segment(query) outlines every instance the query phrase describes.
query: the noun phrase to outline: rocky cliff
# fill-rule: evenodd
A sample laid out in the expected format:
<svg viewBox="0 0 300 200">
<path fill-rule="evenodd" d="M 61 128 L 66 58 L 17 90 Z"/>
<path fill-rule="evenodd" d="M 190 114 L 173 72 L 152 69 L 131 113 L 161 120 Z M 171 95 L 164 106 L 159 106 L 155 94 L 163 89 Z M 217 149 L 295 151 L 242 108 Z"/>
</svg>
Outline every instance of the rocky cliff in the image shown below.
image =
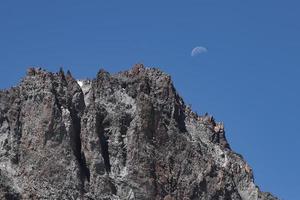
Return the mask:
<svg viewBox="0 0 300 200">
<path fill-rule="evenodd" d="M 26 76 L 18 86 L 0 92 L 0 199 L 129 199 L 170 200 L 175 199 L 232 200 L 272 200 L 277 198 L 268 193 L 261 192 L 254 182 L 252 170 L 239 154 L 232 151 L 226 139 L 223 124 L 216 122 L 210 115 L 198 116 L 186 105 L 173 86 L 170 76 L 157 69 L 147 68 L 139 64 L 129 70 L 112 75 L 101 69 L 94 80 L 75 81 L 70 72 L 51 73 L 37 68 L 30 68 Z"/>
</svg>

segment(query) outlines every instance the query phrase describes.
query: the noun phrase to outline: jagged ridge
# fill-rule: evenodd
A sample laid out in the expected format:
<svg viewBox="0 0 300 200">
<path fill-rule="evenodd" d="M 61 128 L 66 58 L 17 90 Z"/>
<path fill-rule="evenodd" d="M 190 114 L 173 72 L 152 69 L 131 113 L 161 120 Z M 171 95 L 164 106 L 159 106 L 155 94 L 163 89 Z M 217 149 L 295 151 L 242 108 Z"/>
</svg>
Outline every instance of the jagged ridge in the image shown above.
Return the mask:
<svg viewBox="0 0 300 200">
<path fill-rule="evenodd" d="M 38 68 L 30 68 L 19 86 L 0 92 L 0 183 L 1 199 L 66 199 L 70 198 L 89 199 L 224 199 L 277 199 L 270 194 L 261 192 L 254 183 L 252 170 L 242 157 L 232 151 L 226 139 L 223 123 L 217 123 L 210 115 L 199 116 L 189 108 L 175 90 L 170 76 L 157 69 L 144 67 L 141 63 L 129 70 L 112 75 L 101 69 L 94 80 L 75 81 L 70 72 L 65 73 L 61 70 L 57 73 L 51 73 Z"/>
</svg>

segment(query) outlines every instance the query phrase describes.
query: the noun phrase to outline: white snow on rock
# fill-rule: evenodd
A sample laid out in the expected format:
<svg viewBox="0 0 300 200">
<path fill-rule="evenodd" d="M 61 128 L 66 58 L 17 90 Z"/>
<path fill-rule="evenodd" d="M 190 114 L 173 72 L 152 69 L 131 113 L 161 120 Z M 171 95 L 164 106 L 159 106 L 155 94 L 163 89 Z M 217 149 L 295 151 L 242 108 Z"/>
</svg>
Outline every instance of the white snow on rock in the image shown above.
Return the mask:
<svg viewBox="0 0 300 200">
<path fill-rule="evenodd" d="M 89 80 L 77 80 L 77 82 L 81 88 L 84 95 L 84 99 L 86 107 L 90 102 L 89 100 L 91 85 L 91 81 Z"/>
<path fill-rule="evenodd" d="M 83 83 L 83 81 L 77 80 L 77 82 L 82 89 Z"/>
</svg>

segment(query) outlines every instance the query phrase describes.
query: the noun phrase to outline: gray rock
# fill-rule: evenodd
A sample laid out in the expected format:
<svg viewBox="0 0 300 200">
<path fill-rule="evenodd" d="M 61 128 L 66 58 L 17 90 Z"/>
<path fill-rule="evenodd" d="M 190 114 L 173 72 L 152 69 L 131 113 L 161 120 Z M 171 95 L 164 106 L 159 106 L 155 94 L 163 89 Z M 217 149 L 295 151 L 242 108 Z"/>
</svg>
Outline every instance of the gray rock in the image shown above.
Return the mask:
<svg viewBox="0 0 300 200">
<path fill-rule="evenodd" d="M 261 192 L 254 182 L 252 170 L 242 157 L 231 150 L 225 136 L 224 125 L 216 122 L 210 115 L 199 116 L 189 108 L 175 90 L 170 76 L 157 69 L 145 67 L 139 63 L 129 70 L 112 75 L 101 69 L 95 79 L 76 81 L 69 72 L 50 73 L 39 68 L 30 68 L 26 76 L 18 86 L 4 91 L 0 91 L 0 199 L 145 199 L 170 200 L 175 199 L 232 200 L 272 200 L 277 198 L 268 193 Z"/>
</svg>

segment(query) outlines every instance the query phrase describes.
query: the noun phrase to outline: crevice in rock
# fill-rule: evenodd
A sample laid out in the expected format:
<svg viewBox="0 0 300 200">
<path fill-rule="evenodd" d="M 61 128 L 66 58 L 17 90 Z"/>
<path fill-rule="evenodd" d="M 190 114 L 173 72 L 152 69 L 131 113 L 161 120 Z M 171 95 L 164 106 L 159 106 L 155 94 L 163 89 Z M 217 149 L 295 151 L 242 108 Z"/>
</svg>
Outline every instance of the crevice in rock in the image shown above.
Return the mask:
<svg viewBox="0 0 300 200">
<path fill-rule="evenodd" d="M 89 181 L 90 181 L 90 171 L 88 167 L 87 166 L 85 156 L 83 152 L 82 154 L 81 147 L 81 136 L 80 138 L 81 132 L 81 118 L 79 117 L 77 113 L 74 109 L 70 108 L 70 112 L 72 123 L 73 131 L 71 131 L 70 140 L 71 138 L 71 147 L 76 158 L 79 164 L 80 170 L 80 177 L 82 182 L 84 182 L 85 178 Z"/>
<path fill-rule="evenodd" d="M 175 97 L 175 100 L 174 111 L 173 116 L 174 118 L 177 123 L 177 125 L 180 131 L 183 132 L 187 132 L 185 121 L 186 116 L 185 115 L 183 108 L 182 104 L 181 106 L 180 103 L 180 98 L 177 94 Z"/>
<path fill-rule="evenodd" d="M 121 139 L 120 141 L 122 145 L 121 146 L 122 162 L 123 166 L 125 166 L 127 161 L 127 152 L 126 145 L 124 141 L 125 136 L 126 138 L 127 132 L 131 122 L 134 119 L 128 114 L 124 114 L 120 119 L 119 124 L 120 122 L 120 127 Z"/>
<path fill-rule="evenodd" d="M 13 145 L 11 146 L 12 150 L 11 157 L 10 159 L 13 164 L 19 164 L 20 158 L 20 142 L 22 135 L 22 123 L 20 117 L 21 113 L 21 109 L 18 105 L 17 108 L 13 108 L 9 111 L 11 116 L 14 116 L 10 118 L 8 118 L 9 126 L 12 127 L 12 132 L 13 130 L 14 134 L 12 134 L 12 143 Z"/>
<path fill-rule="evenodd" d="M 101 154 L 103 158 L 106 172 L 109 173 L 110 173 L 111 169 L 109 154 L 108 145 L 108 136 L 105 135 L 105 129 L 104 116 L 100 115 L 102 114 L 97 114 L 96 119 L 96 133 L 98 134 L 101 150 Z"/>
<path fill-rule="evenodd" d="M 79 173 L 82 184 L 84 187 L 84 185 L 85 180 L 90 181 L 90 171 L 86 163 L 84 152 L 82 152 L 81 147 L 81 118 L 80 113 L 84 110 L 85 106 L 82 89 L 78 86 L 78 88 L 76 88 L 77 81 L 76 83 L 76 81 L 72 76 L 69 70 L 68 70 L 66 75 L 65 76 L 62 70 L 58 73 L 61 75 L 62 82 L 64 83 L 68 90 L 67 95 L 69 95 L 66 100 L 67 107 L 70 113 L 72 128 L 70 132 L 70 138 L 71 148 L 76 159 L 79 165 Z M 73 98 L 76 93 L 77 92 L 81 93 L 79 98 L 77 102 L 73 102 Z M 85 189 L 82 187 L 82 191 Z"/>
<path fill-rule="evenodd" d="M 101 134 L 99 135 L 101 148 L 102 151 L 101 151 L 104 161 L 105 167 L 107 172 L 110 173 L 111 167 L 109 157 L 108 145 L 107 138 L 103 135 L 105 134 Z"/>
</svg>

